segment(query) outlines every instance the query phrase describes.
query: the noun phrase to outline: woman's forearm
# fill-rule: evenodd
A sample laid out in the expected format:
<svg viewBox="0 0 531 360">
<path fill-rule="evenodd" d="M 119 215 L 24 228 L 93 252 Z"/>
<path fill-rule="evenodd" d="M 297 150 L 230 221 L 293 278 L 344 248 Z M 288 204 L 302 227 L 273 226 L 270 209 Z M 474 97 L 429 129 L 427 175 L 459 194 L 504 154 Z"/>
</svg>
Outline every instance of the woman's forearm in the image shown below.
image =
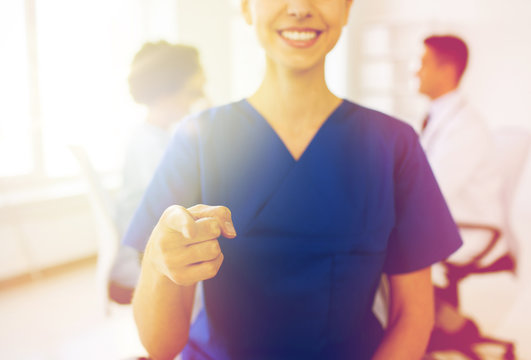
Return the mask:
<svg viewBox="0 0 531 360">
<path fill-rule="evenodd" d="M 177 285 L 164 275 L 156 271 L 148 261 L 144 261 L 140 278 L 133 299 L 133 311 L 140 338 L 147 351 L 154 360 L 173 359 L 184 347 L 188 339 L 192 307 L 194 301 L 195 285 L 185 286 Z"/>
<path fill-rule="evenodd" d="M 426 267 L 409 273 L 388 275 L 390 289 L 389 294 L 389 322 L 383 339 L 372 360 L 418 360 L 423 357 L 434 325 L 434 300 L 433 287 L 431 281 L 431 267 Z"/>
<path fill-rule="evenodd" d="M 428 313 L 423 316 L 418 316 L 421 314 L 403 314 L 399 315 L 391 322 L 386 330 L 385 335 L 372 360 L 417 360 L 422 358 L 425 353 L 426 349 L 433 326 L 433 315 Z"/>
<path fill-rule="evenodd" d="M 146 246 L 140 278 L 133 300 L 133 311 L 140 338 L 147 351 L 154 360 L 173 359 L 184 347 L 188 340 L 191 316 L 197 282 L 213 278 L 217 274 L 224 259 L 218 240 L 221 235 L 228 239 L 236 236 L 229 209 L 222 206 L 197 205 L 187 209 L 174 204 L 165 210 L 154 229 Z"/>
</svg>

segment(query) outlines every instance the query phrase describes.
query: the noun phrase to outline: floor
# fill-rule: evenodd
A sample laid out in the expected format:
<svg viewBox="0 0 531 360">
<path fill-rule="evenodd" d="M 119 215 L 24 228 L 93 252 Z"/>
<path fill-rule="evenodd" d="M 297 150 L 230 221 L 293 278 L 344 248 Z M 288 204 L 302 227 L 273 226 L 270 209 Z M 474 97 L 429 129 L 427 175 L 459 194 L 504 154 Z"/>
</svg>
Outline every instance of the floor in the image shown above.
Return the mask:
<svg viewBox="0 0 531 360">
<path fill-rule="evenodd" d="M 107 316 L 102 302 L 98 297 L 95 284 L 96 264 L 92 262 L 73 267 L 62 273 L 35 279 L 28 283 L 13 286 L 8 289 L 2 289 L 0 295 L 0 358 L 5 359 L 30 360 L 56 360 L 87 359 L 118 360 L 145 354 L 134 329 L 130 306 L 111 305 Z"/>
</svg>

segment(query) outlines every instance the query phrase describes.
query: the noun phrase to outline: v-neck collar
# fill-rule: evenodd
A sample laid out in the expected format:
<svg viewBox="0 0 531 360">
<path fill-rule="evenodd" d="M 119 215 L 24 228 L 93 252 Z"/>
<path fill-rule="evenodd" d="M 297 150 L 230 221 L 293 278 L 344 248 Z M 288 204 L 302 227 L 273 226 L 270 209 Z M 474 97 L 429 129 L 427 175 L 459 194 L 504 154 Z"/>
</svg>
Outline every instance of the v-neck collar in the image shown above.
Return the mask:
<svg viewBox="0 0 531 360">
<path fill-rule="evenodd" d="M 346 107 L 347 102 L 345 99 L 341 99 L 341 101 L 325 120 L 314 135 L 298 159 L 296 159 L 289 150 L 284 142 L 275 130 L 260 112 L 246 99 L 242 99 L 241 102 L 245 108 L 252 116 L 252 118 L 257 119 L 262 128 L 266 131 L 270 133 L 275 140 L 281 147 L 293 163 L 297 163 L 307 156 L 306 154 L 314 147 L 316 146 L 315 143 L 318 143 L 322 133 L 326 131 L 329 123 L 333 123 L 337 118 L 341 118 L 341 115 Z"/>
</svg>

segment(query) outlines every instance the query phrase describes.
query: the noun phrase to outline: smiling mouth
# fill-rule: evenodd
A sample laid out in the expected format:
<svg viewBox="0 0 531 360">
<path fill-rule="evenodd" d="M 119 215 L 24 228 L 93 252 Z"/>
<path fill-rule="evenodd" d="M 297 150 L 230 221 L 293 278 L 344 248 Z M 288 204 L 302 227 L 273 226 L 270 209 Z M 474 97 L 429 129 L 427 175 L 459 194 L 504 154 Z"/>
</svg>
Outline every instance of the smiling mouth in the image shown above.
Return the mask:
<svg viewBox="0 0 531 360">
<path fill-rule="evenodd" d="M 320 31 L 312 30 L 281 30 L 283 31 L 279 31 L 280 36 L 287 40 L 294 41 L 307 42 L 311 41 L 315 39 L 319 36 L 321 32 Z"/>
</svg>

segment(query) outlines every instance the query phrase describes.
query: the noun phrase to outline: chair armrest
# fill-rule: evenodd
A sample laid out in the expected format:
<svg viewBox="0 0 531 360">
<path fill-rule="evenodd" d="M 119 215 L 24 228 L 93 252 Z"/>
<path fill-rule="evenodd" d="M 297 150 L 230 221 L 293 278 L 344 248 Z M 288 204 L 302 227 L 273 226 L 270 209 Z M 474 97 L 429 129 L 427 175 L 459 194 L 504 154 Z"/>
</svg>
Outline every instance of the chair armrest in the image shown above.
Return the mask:
<svg viewBox="0 0 531 360">
<path fill-rule="evenodd" d="M 489 238 L 487 246 L 469 262 L 469 265 L 478 265 L 481 260 L 494 248 L 501 236 L 501 231 L 498 227 L 486 224 L 476 223 L 458 222 L 457 225 L 460 230 L 476 230 L 485 232 L 490 233 L 490 238 Z"/>
</svg>

